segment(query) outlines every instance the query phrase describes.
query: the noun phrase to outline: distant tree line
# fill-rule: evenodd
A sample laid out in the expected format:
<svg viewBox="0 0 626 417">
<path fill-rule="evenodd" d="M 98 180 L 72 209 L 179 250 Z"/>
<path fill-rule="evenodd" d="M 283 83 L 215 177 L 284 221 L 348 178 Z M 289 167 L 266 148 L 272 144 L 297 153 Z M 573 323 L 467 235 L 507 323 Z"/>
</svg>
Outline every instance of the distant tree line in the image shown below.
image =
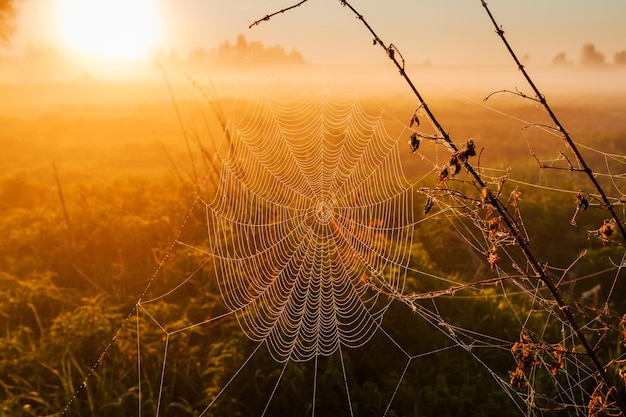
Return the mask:
<svg viewBox="0 0 626 417">
<path fill-rule="evenodd" d="M 591 43 L 585 43 L 581 50 L 580 65 L 587 67 L 599 67 L 608 65 L 607 60 L 605 55 L 597 50 L 595 45 Z M 556 66 L 561 66 L 572 65 L 572 62 L 569 60 L 564 52 L 560 52 L 552 59 L 552 64 Z M 617 66 L 626 66 L 626 50 L 622 50 L 614 54 L 613 60 L 613 64 Z"/>
<path fill-rule="evenodd" d="M 247 41 L 244 35 L 240 34 L 233 45 L 227 40 L 216 48 L 209 51 L 202 47 L 197 48 L 192 51 L 189 56 L 189 61 L 194 63 L 201 62 L 207 62 L 216 64 L 222 66 L 238 66 L 250 61 L 262 65 L 302 65 L 306 63 L 300 52 L 293 50 L 289 53 L 280 45 L 269 47 L 264 46 L 262 42 L 258 41 Z"/>
</svg>

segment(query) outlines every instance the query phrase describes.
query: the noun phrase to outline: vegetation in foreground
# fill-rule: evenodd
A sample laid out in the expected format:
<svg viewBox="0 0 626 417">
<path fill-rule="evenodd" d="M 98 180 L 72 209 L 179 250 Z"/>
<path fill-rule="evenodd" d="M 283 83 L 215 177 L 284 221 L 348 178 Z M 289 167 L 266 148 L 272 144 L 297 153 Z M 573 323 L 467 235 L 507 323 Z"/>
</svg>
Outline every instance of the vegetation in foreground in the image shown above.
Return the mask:
<svg viewBox="0 0 626 417">
<path fill-rule="evenodd" d="M 4 175 L 0 179 L 0 278 L 3 290 L 0 296 L 0 362 L 2 414 L 7 416 L 54 415 L 72 401 L 66 415 L 120 416 L 137 414 L 138 382 L 134 318 L 126 319 L 172 242 L 196 194 L 196 183 L 184 140 L 173 117 L 163 126 L 155 114 L 168 114 L 170 107 L 157 107 L 152 120 L 133 110 L 108 114 L 100 109 L 85 117 L 59 110 L 30 119 L 13 118 L 2 125 Z M 517 410 L 485 369 L 459 350 L 452 349 L 434 357 L 415 361 L 408 370 L 389 415 L 458 415 L 458 409 L 474 415 L 519 415 Z M 234 319 L 172 341 L 170 366 L 176 376 L 162 389 L 169 405 L 160 415 L 196 415 L 239 367 L 251 351 L 251 342 L 242 335 Z M 573 203 L 570 196 L 524 189 L 523 210 L 531 235 L 545 259 L 556 264 L 585 247 L 589 253 L 573 272 L 580 276 L 610 268 L 610 249 L 569 226 Z M 380 354 L 383 341 L 376 336 L 364 349 L 345 352 L 355 416 L 382 416 L 402 366 L 402 359 Z M 530 178 L 539 171 L 532 158 L 520 157 L 519 142 L 488 139 L 512 136 L 509 124 L 482 123 L 481 110 L 455 104 L 442 110 L 456 136 L 481 138 L 486 149 L 484 159 L 493 165 L 516 164 L 518 178 Z M 477 270 L 488 270 L 460 241 L 455 243 L 450 225 L 442 222 L 416 233 L 413 258 L 433 271 L 472 279 Z M 260 415 L 280 369 L 263 351 L 243 369 L 240 381 L 221 396 L 214 415 Z M 454 299 L 441 303 L 449 315 L 456 315 L 460 325 L 482 319 L 476 330 L 513 340 L 518 335 L 508 333 L 513 316 L 499 305 L 503 300 L 483 294 L 459 301 Z M 620 142 L 624 135 L 620 110 L 566 107 L 563 113 L 574 123 L 574 136 L 584 136 L 590 145 L 597 144 L 623 154 Z M 191 283 L 191 289 L 154 307 L 174 322 L 209 316 L 223 310 L 215 283 L 207 270 Z M 313 363 L 295 363 L 289 365 L 270 409 L 274 414 L 307 415 L 311 409 Z M 417 352 L 433 350 L 444 342 L 440 333 L 425 322 L 406 329 L 407 307 L 394 304 L 385 317 L 396 337 Z M 334 356 L 320 362 L 317 397 L 326 399 L 316 405 L 317 415 L 346 414 L 341 367 Z M 156 332 L 142 344 L 141 372 L 151 375 L 160 371 L 163 342 Z M 504 374 L 516 364 L 507 352 L 493 355 L 491 367 Z M 603 281 L 603 274 L 570 287 L 572 300 Z M 182 256 L 168 266 L 172 283 L 190 272 Z M 157 405 L 154 387 L 142 386 L 142 408 L 147 413 Z M 206 229 L 189 227 L 187 239 L 203 242 Z M 107 350 L 104 361 L 98 360 L 124 322 L 122 333 Z M 408 287 L 420 288 L 416 277 L 409 277 Z M 90 375 L 86 386 L 73 397 L 86 375 Z M 615 305 L 615 311 L 625 311 L 625 305 Z M 556 246 L 553 236 L 563 237 Z"/>
</svg>

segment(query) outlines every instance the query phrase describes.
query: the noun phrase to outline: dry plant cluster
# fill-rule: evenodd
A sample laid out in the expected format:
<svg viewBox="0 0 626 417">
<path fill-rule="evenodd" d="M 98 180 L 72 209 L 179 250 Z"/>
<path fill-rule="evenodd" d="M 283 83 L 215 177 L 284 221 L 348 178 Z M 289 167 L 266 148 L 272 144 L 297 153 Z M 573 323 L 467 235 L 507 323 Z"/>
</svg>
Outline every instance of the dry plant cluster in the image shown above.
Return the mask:
<svg viewBox="0 0 626 417">
<path fill-rule="evenodd" d="M 548 344 L 533 342 L 526 329 L 522 329 L 519 342 L 514 343 L 511 350 L 517 365 L 514 371 L 509 371 L 511 385 L 519 390 L 527 387 L 527 373 L 542 363 L 538 357 L 547 353 L 550 357 L 550 371 L 553 376 L 565 367 L 564 356 L 585 354 L 592 363 L 599 381 L 589 400 L 587 411 L 588 417 L 611 416 L 626 416 L 626 404 L 620 393 L 624 391 L 624 380 L 615 380 L 607 371 L 615 362 L 603 363 L 598 353 L 599 343 L 593 344 L 579 323 L 574 311 L 578 309 L 565 301 L 559 290 L 559 285 L 562 279 L 557 282 L 547 272 L 547 264 L 541 261 L 527 236 L 520 218 L 508 210 L 508 203 L 512 200 L 512 208 L 518 209 L 521 193 L 516 187 L 507 203 L 500 199 L 500 195 L 504 181 L 498 183 L 497 192 L 493 191 L 477 169 L 470 164 L 470 157 L 476 156 L 476 145 L 471 138 L 460 150 L 427 104 L 405 70 L 405 59 L 395 45 L 384 43 L 363 16 L 348 1 L 340 0 L 341 5 L 349 9 L 363 24 L 373 37 L 373 45 L 382 47 L 386 55 L 394 64 L 419 102 L 419 107 L 410 119 L 409 127 L 420 126 L 418 112 L 424 114 L 435 130 L 434 136 L 415 132 L 410 135 L 409 146 L 412 153 L 419 150 L 422 137 L 442 144 L 452 152 L 449 162 L 440 169 L 437 179 L 437 188 L 431 190 L 423 210 L 425 214 L 429 213 L 437 200 L 436 193 L 445 188 L 447 182 L 464 168 L 471 179 L 470 183 L 479 190 L 481 196 L 476 205 L 489 207 L 486 215 L 488 240 L 491 244 L 487 254 L 487 261 L 493 271 L 499 261 L 498 248 L 506 244 L 513 244 L 519 247 L 530 267 L 528 272 L 519 269 L 520 274 L 528 279 L 538 279 L 548 288 L 555 303 L 582 346 L 582 351 L 573 352 L 560 345 L 552 346 Z M 561 156 L 569 163 L 567 168 L 556 168 L 543 164 L 533 155 L 542 169 L 562 169 L 586 175 L 597 196 L 597 204 L 609 213 L 610 217 L 604 220 L 598 229 L 588 231 L 589 235 L 598 237 L 604 245 L 610 243 L 617 231 L 622 239 L 626 238 L 624 223 L 615 210 L 615 206 L 624 202 L 622 197 L 612 202 L 599 182 L 574 142 L 518 58 L 505 36 L 504 31 L 494 17 L 486 2 L 480 1 L 501 40 L 534 94 L 534 97 L 517 91 L 502 90 L 488 96 L 485 100 L 497 93 L 510 93 L 538 103 L 548 114 L 554 125 L 537 126 L 558 132 L 575 159 L 575 164 L 561 152 Z M 575 212 L 570 224 L 575 225 L 578 213 L 586 211 L 590 207 L 589 194 L 580 191 L 576 196 Z M 254 26 L 304 4 L 308 0 L 303 1 L 268 15 L 249 26 Z M 461 194 L 468 202 L 473 199 L 454 189 L 448 189 L 449 194 Z M 620 368 L 619 375 L 625 376 L 624 369 Z M 626 336 L 626 332 L 622 331 L 622 344 Z M 624 327 L 625 319 L 620 324 Z M 497 217 L 489 218 L 495 213 Z"/>
</svg>

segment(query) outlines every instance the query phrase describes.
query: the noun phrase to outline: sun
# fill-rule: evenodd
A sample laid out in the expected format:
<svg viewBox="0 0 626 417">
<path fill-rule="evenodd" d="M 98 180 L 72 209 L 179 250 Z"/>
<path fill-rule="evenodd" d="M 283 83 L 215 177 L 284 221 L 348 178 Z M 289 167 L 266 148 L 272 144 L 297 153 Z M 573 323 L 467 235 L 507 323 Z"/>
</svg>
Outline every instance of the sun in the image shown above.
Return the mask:
<svg viewBox="0 0 626 417">
<path fill-rule="evenodd" d="M 158 41 L 159 29 L 155 0 L 62 0 L 58 7 L 58 16 L 57 20 L 65 47 L 71 51 L 94 58 L 124 60 L 147 58 Z"/>
</svg>

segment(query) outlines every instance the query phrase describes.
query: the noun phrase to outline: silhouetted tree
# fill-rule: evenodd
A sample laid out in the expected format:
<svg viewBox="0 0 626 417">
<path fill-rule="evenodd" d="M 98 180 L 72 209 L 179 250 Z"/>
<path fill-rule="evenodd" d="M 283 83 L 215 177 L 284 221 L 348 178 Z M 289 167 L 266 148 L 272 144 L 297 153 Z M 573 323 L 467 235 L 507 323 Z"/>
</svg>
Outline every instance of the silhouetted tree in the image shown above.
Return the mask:
<svg viewBox="0 0 626 417">
<path fill-rule="evenodd" d="M 581 59 L 581 64 L 588 66 L 597 66 L 605 64 L 605 56 L 601 53 L 596 50 L 595 45 L 590 43 L 586 43 L 588 44 L 583 45 Z"/>
<path fill-rule="evenodd" d="M 294 50 L 288 53 L 285 50 L 282 46 L 265 47 L 260 41 L 248 41 L 244 35 L 240 34 L 237 37 L 234 45 L 227 41 L 220 45 L 216 50 L 212 50 L 208 55 L 213 61 L 225 66 L 235 66 L 240 65 L 248 60 L 254 60 L 255 64 L 266 65 L 303 65 L 305 62 L 303 57 L 299 52 Z"/>
<path fill-rule="evenodd" d="M 16 6 L 17 0 L 0 0 L 0 43 L 4 43 L 8 42 L 15 29 L 14 23 L 17 10 Z"/>
<path fill-rule="evenodd" d="M 248 46 L 245 36 L 241 34 L 240 33 L 237 37 L 236 44 L 236 50 L 240 53 L 245 53 Z"/>
<path fill-rule="evenodd" d="M 617 52 L 614 57 L 614 63 L 617 65 L 626 65 L 626 50 L 622 50 L 624 51 Z"/>
<path fill-rule="evenodd" d="M 559 53 L 554 57 L 552 61 L 552 65 L 557 66 L 568 66 L 572 64 L 567 58 L 565 52 L 560 52 L 562 53 Z"/>
</svg>

